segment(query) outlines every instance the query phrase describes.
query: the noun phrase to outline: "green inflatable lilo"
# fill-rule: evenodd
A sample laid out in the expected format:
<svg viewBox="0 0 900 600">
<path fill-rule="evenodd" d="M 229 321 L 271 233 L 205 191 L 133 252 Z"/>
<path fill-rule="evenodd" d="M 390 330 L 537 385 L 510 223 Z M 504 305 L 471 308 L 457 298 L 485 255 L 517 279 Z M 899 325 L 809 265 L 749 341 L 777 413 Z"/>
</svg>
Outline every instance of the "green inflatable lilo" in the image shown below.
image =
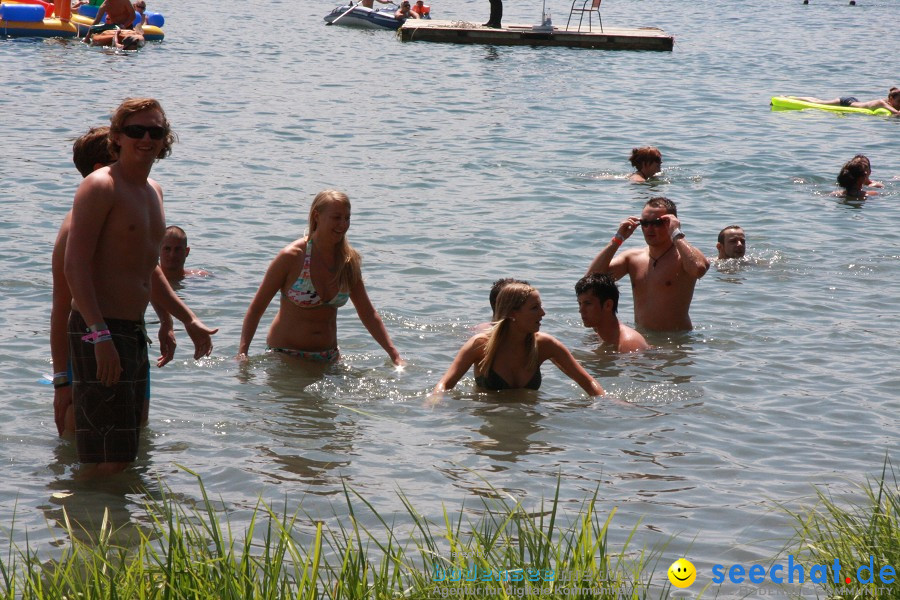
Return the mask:
<svg viewBox="0 0 900 600">
<path fill-rule="evenodd" d="M 819 104 L 805 101 L 789 97 L 777 96 L 771 98 L 771 106 L 773 111 L 814 109 L 840 113 L 857 113 L 870 115 L 889 116 L 892 114 L 885 108 L 870 109 L 846 106 Z"/>
</svg>

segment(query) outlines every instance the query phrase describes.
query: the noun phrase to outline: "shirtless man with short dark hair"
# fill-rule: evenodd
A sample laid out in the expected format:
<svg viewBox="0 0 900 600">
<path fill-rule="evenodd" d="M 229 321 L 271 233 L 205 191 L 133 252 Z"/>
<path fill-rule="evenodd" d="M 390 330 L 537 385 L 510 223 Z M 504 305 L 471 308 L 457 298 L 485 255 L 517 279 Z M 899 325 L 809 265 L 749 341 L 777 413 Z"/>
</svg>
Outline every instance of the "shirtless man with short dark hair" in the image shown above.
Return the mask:
<svg viewBox="0 0 900 600">
<path fill-rule="evenodd" d="M 635 323 L 648 330 L 665 331 L 691 330 L 692 326 L 689 310 L 696 282 L 708 271 L 710 263 L 701 251 L 687 242 L 680 226 L 675 203 L 665 197 L 655 197 L 646 202 L 640 217 L 631 216 L 622 221 L 616 234 L 605 248 L 599 252 L 587 269 L 587 273 L 610 273 L 616 281 L 626 275 L 630 277 L 634 299 Z M 647 246 L 626 251 L 616 257 L 618 248 L 639 226 L 642 230 Z"/>
</svg>

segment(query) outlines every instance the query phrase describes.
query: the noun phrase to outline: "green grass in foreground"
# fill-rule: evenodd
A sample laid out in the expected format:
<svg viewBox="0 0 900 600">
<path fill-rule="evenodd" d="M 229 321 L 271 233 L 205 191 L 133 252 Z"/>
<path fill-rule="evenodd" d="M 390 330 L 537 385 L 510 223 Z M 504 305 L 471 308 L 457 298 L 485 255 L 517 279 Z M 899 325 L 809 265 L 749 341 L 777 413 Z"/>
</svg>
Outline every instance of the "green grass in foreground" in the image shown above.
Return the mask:
<svg viewBox="0 0 900 600">
<path fill-rule="evenodd" d="M 900 599 L 900 496 L 896 475 L 891 468 L 888 482 L 888 468 L 890 463 L 886 461 L 879 480 L 871 480 L 860 486 L 864 496 L 862 501 L 842 508 L 830 495 L 817 488 L 818 503 L 814 507 L 797 511 L 785 509 L 795 522 L 796 535 L 788 550 L 805 563 L 831 565 L 838 558 L 841 565 L 855 567 L 869 564 L 869 557 L 873 555 L 877 573 L 881 566 L 892 565 L 899 575 L 893 584 L 874 583 L 867 585 L 861 584 L 853 577 L 851 583 L 834 584 L 830 577 L 824 589 L 828 598 Z"/>
<path fill-rule="evenodd" d="M 199 510 L 174 502 L 170 493 L 146 507 L 154 523 L 149 532 L 139 531 L 140 541 L 136 548 L 116 546 L 113 526 L 105 516 L 97 532 L 88 532 L 64 517 L 68 542 L 57 557 L 47 560 L 28 547 L 22 549 L 11 544 L 0 560 L 0 598 L 51 599 L 71 598 L 148 599 L 340 599 L 531 598 L 571 600 L 667 597 L 669 590 L 663 567 L 662 581 L 649 588 L 659 553 L 642 551 L 625 555 L 637 525 L 618 553 L 607 548 L 607 532 L 615 510 L 604 520 L 596 513 L 596 493 L 565 526 L 557 492 L 551 503 L 530 514 L 516 501 L 482 499 L 482 517 L 474 523 L 444 511 L 443 523 L 434 524 L 417 512 L 402 493 L 404 523 L 388 522 L 361 496 L 344 488 L 350 516 L 334 526 L 298 515 L 279 515 L 260 500 L 241 536 L 234 535 L 229 522 L 216 513 L 198 476 L 203 502 Z M 367 522 L 377 523 L 377 531 L 362 524 L 358 512 L 366 510 Z"/>
</svg>

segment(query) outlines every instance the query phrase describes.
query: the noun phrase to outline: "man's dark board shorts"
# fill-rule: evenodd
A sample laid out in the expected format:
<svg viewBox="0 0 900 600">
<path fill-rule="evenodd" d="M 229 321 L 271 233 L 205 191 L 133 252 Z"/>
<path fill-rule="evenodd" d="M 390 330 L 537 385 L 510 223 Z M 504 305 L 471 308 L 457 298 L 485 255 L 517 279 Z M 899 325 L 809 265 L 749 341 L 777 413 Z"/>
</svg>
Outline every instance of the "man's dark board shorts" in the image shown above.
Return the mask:
<svg viewBox="0 0 900 600">
<path fill-rule="evenodd" d="M 854 102 L 858 102 L 858 99 L 855 97 L 850 96 L 846 97 L 842 97 L 839 99 L 840 103 L 841 106 L 848 107 Z"/>
<path fill-rule="evenodd" d="M 141 418 L 146 398 L 148 372 L 149 368 L 146 331 L 142 322 L 116 319 L 105 319 L 119 357 L 123 371 L 117 384 L 107 387 L 98 381 L 96 375 L 97 368 L 93 344 L 81 340 L 89 328 L 80 313 L 73 311 L 70 316 L 68 327 L 69 348 L 73 371 L 73 401 L 76 425 L 76 445 L 79 461 L 85 463 L 114 462 L 133 462 L 137 455 Z"/>
</svg>

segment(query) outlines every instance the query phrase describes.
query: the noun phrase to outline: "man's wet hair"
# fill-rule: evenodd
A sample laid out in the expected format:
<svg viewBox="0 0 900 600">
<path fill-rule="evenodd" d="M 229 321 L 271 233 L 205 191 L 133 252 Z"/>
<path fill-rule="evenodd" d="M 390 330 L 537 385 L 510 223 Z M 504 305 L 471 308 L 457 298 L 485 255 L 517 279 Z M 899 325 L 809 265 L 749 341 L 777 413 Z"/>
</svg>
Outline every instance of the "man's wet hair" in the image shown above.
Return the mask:
<svg viewBox="0 0 900 600">
<path fill-rule="evenodd" d="M 675 202 L 665 197 L 654 197 L 646 202 L 645 206 L 656 208 L 664 208 L 667 214 L 670 214 L 677 217 L 677 208 Z"/>
<path fill-rule="evenodd" d="M 731 225 L 722 229 L 719 233 L 717 239 L 718 243 L 723 244 L 725 243 L 725 233 L 730 230 L 734 230 L 735 229 L 743 231 L 742 227 L 738 225 Z"/>
<path fill-rule="evenodd" d="M 614 279 L 609 273 L 591 273 L 581 278 L 575 285 L 575 289 L 576 295 L 580 295 L 590 291 L 602 303 L 608 300 L 613 300 L 613 313 L 616 314 L 618 305 L 619 295 L 619 291 Z"/>
<path fill-rule="evenodd" d="M 491 308 L 493 314 L 496 308 L 496 299 L 502 289 L 506 286 L 513 283 L 517 283 L 529 285 L 527 281 L 518 280 L 513 278 L 503 278 L 495 281 L 492 285 L 489 296 L 489 300 Z"/>
</svg>

